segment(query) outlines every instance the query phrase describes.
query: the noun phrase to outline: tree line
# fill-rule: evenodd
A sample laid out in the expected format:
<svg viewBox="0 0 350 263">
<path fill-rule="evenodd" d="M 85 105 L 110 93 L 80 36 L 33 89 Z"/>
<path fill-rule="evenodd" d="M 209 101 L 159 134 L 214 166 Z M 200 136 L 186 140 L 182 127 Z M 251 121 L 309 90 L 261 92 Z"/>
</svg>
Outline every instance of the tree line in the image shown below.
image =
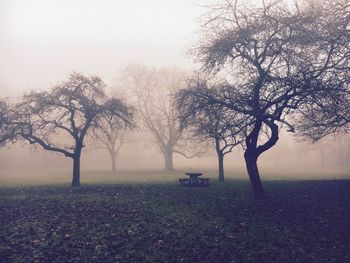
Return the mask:
<svg viewBox="0 0 350 263">
<path fill-rule="evenodd" d="M 107 148 L 113 161 L 118 151 L 116 138 L 123 138 L 123 130 L 137 126 L 146 131 L 152 136 L 164 158 L 166 170 L 173 170 L 173 154 L 177 153 L 189 158 L 202 153 L 203 147 L 196 148 L 200 143 L 211 142 L 216 151 L 218 159 L 219 180 L 224 180 L 224 156 L 235 147 L 243 147 L 247 170 L 256 199 L 264 199 L 265 195 L 258 168 L 258 158 L 278 143 L 281 128 L 313 141 L 338 132 L 348 132 L 350 116 L 349 104 L 350 40 L 350 6 L 347 0 L 327 1 L 303 1 L 290 5 L 283 1 L 262 1 L 260 5 L 246 5 L 236 0 L 229 0 L 211 6 L 203 16 L 199 40 L 191 50 L 191 54 L 200 66 L 194 73 L 186 74 L 176 69 L 160 70 L 136 66 L 127 67 L 122 74 L 120 85 L 132 91 L 129 104 L 125 100 L 106 96 L 104 90 L 105 85 L 99 77 L 87 77 L 75 73 L 65 82 L 49 91 L 26 94 L 15 106 L 4 101 L 0 103 L 1 144 L 23 139 L 47 150 L 59 152 L 73 159 L 73 186 L 79 186 L 80 155 L 84 146 L 84 138 L 89 134 L 100 139 Z M 67 142 L 59 144 L 61 136 L 66 136 Z"/>
</svg>

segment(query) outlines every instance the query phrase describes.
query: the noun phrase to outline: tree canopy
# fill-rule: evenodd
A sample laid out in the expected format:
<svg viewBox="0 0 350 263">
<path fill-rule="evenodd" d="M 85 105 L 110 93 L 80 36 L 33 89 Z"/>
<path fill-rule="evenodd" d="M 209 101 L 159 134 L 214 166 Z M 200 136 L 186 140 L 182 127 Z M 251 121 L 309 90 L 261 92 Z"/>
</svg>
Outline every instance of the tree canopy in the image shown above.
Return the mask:
<svg viewBox="0 0 350 263">
<path fill-rule="evenodd" d="M 349 62 L 349 13 L 344 10 L 347 1 L 305 2 L 299 5 L 291 6 L 282 1 L 274 1 L 270 2 L 262 1 L 260 5 L 244 5 L 237 1 L 228 0 L 221 4 L 211 6 L 203 18 L 201 37 L 197 45 L 193 50 L 194 57 L 202 64 L 202 69 L 209 77 L 209 82 L 207 76 L 195 82 L 188 88 L 187 96 L 194 96 L 202 102 L 198 108 L 210 105 L 220 105 L 236 115 L 241 115 L 239 119 L 246 119 L 241 124 L 245 125 L 245 159 L 248 172 L 256 199 L 261 199 L 265 196 L 261 182 L 257 163 L 258 157 L 278 142 L 280 127 L 286 127 L 290 131 L 295 131 L 295 123 L 291 122 L 293 115 L 299 111 L 305 110 L 311 98 L 321 96 L 331 88 L 338 87 L 347 73 Z M 215 80 L 215 86 L 219 86 L 220 93 L 213 90 L 210 78 Z"/>
<path fill-rule="evenodd" d="M 213 143 L 218 159 L 219 181 L 224 181 L 224 156 L 232 151 L 235 146 L 240 145 L 243 141 L 243 130 L 246 126 L 241 123 L 246 121 L 243 119 L 239 119 L 242 115 L 227 110 L 227 108 L 220 104 L 209 104 L 208 102 L 209 97 L 199 97 L 197 93 L 192 93 L 191 90 L 185 89 L 178 92 L 176 96 L 179 112 L 179 117 L 182 125 L 196 138 L 201 142 L 210 141 Z M 213 86 L 210 90 L 213 94 L 221 95 L 221 91 L 220 87 Z M 202 92 L 209 91 L 206 86 Z M 202 96 L 206 94 L 203 92 Z M 197 87 L 198 83 L 195 84 Z"/>
<path fill-rule="evenodd" d="M 32 144 L 41 146 L 45 150 L 61 153 L 73 159 L 73 177 L 72 186 L 80 186 L 80 158 L 86 135 L 94 129 L 99 129 L 101 120 L 109 116 L 114 116 L 120 119 L 128 126 L 132 121 L 132 109 L 120 99 L 107 97 L 104 92 L 105 85 L 99 77 L 93 76 L 87 77 L 77 73 L 72 73 L 68 79 L 61 84 L 48 91 L 36 92 L 32 92 L 23 96 L 22 100 L 17 106 L 17 121 L 20 126 L 20 137 Z"/>
<path fill-rule="evenodd" d="M 133 65 L 126 68 L 120 78 L 121 85 L 125 88 L 129 88 L 135 100 L 140 129 L 151 135 L 159 150 L 162 154 L 164 158 L 164 166 L 165 170 L 174 170 L 173 159 L 173 154 L 176 153 L 188 158 L 196 156 L 200 151 L 195 147 L 189 143 L 190 139 L 186 133 L 183 127 L 180 123 L 178 109 L 175 104 L 174 95 L 177 91 L 186 87 L 186 75 L 178 69 L 174 68 L 153 69 L 142 66 Z"/>
</svg>

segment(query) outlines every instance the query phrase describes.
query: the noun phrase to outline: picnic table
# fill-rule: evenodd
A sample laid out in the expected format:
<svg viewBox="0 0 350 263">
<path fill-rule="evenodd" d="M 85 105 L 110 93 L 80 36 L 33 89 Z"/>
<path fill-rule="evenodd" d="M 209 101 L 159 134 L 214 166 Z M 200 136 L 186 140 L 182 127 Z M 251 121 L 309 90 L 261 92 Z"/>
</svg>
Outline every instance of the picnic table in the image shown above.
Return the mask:
<svg viewBox="0 0 350 263">
<path fill-rule="evenodd" d="M 182 186 L 209 186 L 209 178 L 199 178 L 204 174 L 200 172 L 187 172 L 184 174 L 190 177 L 188 178 L 179 178 L 179 184 Z"/>
<path fill-rule="evenodd" d="M 203 175 L 203 173 L 195 172 L 186 172 L 188 173 L 184 173 L 189 176 L 189 180 L 188 184 L 191 185 L 196 186 L 194 185 L 199 185 L 199 182 L 198 177 Z"/>
</svg>

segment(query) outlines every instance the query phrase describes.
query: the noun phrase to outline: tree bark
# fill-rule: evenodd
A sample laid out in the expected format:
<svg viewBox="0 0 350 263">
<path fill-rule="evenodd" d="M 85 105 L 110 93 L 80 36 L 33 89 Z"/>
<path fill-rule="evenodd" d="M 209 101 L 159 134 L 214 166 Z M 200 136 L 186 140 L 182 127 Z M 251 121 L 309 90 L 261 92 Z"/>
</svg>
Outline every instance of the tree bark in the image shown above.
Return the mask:
<svg viewBox="0 0 350 263">
<path fill-rule="evenodd" d="M 265 199 L 265 195 L 264 190 L 262 185 L 258 168 L 257 163 L 257 158 L 258 156 L 253 153 L 248 149 L 247 149 L 244 154 L 245 162 L 246 162 L 246 166 L 250 180 L 252 186 L 255 199 Z"/>
<path fill-rule="evenodd" d="M 164 154 L 165 170 L 168 171 L 172 171 L 174 170 L 173 163 L 173 152 L 170 150 L 165 150 L 163 156 Z"/>
<path fill-rule="evenodd" d="M 271 133 L 269 138 L 264 144 L 257 146 L 259 134 L 262 126 L 262 120 L 256 120 L 255 126 L 251 132 L 246 138 L 246 149 L 244 155 L 247 170 L 254 193 L 255 199 L 264 199 L 265 195 L 264 190 L 262 185 L 258 168 L 257 163 L 258 157 L 263 153 L 268 150 L 275 145 L 279 138 L 279 131 L 278 126 L 272 121 L 265 120 L 264 122 L 270 129 Z"/>
<path fill-rule="evenodd" d="M 73 174 L 72 183 L 72 187 L 79 187 L 80 185 L 80 154 L 76 154 L 73 158 Z"/>
<path fill-rule="evenodd" d="M 224 180 L 224 155 L 220 153 L 218 153 L 218 178 L 219 182 L 223 182 Z"/>
</svg>

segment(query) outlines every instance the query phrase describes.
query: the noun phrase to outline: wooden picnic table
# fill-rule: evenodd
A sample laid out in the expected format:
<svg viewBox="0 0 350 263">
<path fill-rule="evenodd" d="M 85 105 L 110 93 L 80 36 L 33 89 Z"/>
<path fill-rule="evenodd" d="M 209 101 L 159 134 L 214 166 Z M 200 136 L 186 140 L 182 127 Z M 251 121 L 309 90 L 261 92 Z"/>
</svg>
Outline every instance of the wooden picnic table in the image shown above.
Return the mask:
<svg viewBox="0 0 350 263">
<path fill-rule="evenodd" d="M 189 178 L 188 185 L 192 186 L 196 186 L 200 184 L 198 178 L 199 176 L 203 175 L 203 173 L 195 172 L 186 172 L 185 174 L 189 176 Z"/>
</svg>

